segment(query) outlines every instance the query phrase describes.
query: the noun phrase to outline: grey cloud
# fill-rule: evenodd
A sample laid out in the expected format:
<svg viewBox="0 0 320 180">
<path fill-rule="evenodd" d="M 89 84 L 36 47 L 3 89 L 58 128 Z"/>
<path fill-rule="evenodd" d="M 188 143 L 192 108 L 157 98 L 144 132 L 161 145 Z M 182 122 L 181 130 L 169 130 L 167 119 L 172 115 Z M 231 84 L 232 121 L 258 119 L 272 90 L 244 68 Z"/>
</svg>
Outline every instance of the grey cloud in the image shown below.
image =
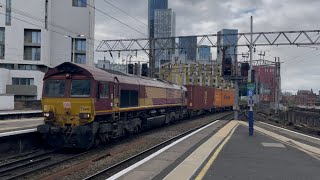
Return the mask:
<svg viewBox="0 0 320 180">
<path fill-rule="evenodd" d="M 320 4 L 320 0 L 173 0 L 169 1 L 169 6 L 176 12 L 177 20 L 177 35 L 210 34 L 215 33 L 223 28 L 237 28 L 241 32 L 249 32 L 249 25 L 250 15 L 254 15 L 254 31 L 269 31 L 292 30 L 320 29 L 320 18 L 318 10 Z M 316 81 L 319 81 L 320 56 L 316 56 L 320 50 L 308 54 L 312 49 L 304 47 L 258 47 L 257 50 L 266 51 L 268 59 L 273 60 L 275 56 L 280 57 L 283 61 L 288 60 L 290 62 L 282 64 L 282 90 L 296 91 L 299 89 L 309 89 L 313 88 L 316 92 L 320 90 L 320 84 Z M 144 36 L 97 12 L 96 13 L 96 39 L 138 38 Z M 147 9 L 148 5 L 147 0 L 108 0 L 140 20 L 147 24 Z M 147 27 L 133 19 L 128 17 L 114 8 L 100 0 L 96 0 L 96 7 L 108 13 L 144 33 L 147 34 Z M 248 49 L 239 48 L 239 52 L 246 52 Z M 96 58 L 101 58 L 101 54 L 96 53 Z M 301 56 L 301 57 L 291 60 L 295 56 Z M 254 57 L 258 58 L 257 53 Z M 304 60 L 309 57 L 311 59 Z"/>
</svg>

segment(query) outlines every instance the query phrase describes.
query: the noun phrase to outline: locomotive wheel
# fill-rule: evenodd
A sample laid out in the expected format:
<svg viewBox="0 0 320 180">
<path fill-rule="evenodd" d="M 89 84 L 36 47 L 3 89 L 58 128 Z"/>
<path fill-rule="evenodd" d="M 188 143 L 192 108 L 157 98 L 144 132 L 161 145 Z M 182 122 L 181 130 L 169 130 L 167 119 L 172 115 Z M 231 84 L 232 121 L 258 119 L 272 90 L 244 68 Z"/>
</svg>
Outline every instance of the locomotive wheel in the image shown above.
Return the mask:
<svg viewBox="0 0 320 180">
<path fill-rule="evenodd" d="M 98 147 L 101 141 L 100 138 L 101 137 L 97 134 L 94 140 L 94 147 Z"/>
<path fill-rule="evenodd" d="M 166 118 L 165 123 L 166 125 L 170 125 L 171 121 L 170 123 L 171 119 L 171 115 L 170 114 L 166 114 Z"/>
<path fill-rule="evenodd" d="M 89 150 L 89 149 L 98 147 L 100 143 L 100 138 L 98 133 L 100 132 L 97 132 L 92 139 L 90 143 L 86 149 Z"/>
<path fill-rule="evenodd" d="M 136 134 L 140 133 L 141 129 L 139 125 L 136 125 L 134 128 L 134 134 Z"/>
<path fill-rule="evenodd" d="M 170 114 L 170 122 L 169 123 L 171 124 L 175 122 L 176 118 L 175 119 L 175 114 L 176 113 L 172 112 Z"/>
</svg>

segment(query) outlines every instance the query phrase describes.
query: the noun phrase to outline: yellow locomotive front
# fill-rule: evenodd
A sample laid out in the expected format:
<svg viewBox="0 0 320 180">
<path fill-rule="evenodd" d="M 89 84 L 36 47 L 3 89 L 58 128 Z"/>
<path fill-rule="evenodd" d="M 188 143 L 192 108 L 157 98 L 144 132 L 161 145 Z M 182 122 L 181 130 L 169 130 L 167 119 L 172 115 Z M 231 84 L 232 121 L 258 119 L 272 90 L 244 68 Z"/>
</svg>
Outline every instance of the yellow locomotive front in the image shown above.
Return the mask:
<svg viewBox="0 0 320 180">
<path fill-rule="evenodd" d="M 50 145 L 56 147 L 69 147 L 86 148 L 92 146 L 94 139 L 94 131 L 95 127 L 93 122 L 95 117 L 94 110 L 94 80 L 85 75 L 73 70 L 64 69 L 64 70 L 52 73 L 45 77 L 43 88 L 42 108 L 45 121 L 44 125 L 38 126 L 38 131 L 44 135 Z"/>
</svg>

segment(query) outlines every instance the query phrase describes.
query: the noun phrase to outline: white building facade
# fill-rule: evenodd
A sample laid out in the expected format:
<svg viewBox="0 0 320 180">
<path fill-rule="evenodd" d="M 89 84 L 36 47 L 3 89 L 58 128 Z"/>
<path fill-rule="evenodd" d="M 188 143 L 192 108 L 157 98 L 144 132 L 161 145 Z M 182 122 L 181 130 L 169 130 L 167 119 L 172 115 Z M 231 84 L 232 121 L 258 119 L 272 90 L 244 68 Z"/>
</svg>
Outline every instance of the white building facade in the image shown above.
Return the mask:
<svg viewBox="0 0 320 180">
<path fill-rule="evenodd" d="M 16 99 L 30 99 L 37 100 L 41 99 L 42 91 L 42 83 L 44 74 L 48 67 L 53 67 L 65 62 L 71 62 L 92 65 L 94 64 L 94 40 L 95 10 L 89 6 L 94 6 L 94 0 L 30 0 L 26 1 L 20 0 L 0 0 L 0 94 L 14 94 Z"/>
</svg>

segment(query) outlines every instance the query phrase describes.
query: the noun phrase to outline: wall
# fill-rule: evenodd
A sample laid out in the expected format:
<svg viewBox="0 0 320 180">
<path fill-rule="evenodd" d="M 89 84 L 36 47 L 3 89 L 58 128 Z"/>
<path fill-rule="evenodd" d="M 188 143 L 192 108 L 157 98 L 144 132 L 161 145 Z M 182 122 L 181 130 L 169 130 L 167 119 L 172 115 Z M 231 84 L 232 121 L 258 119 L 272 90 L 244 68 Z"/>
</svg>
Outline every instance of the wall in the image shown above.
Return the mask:
<svg viewBox="0 0 320 180">
<path fill-rule="evenodd" d="M 59 0 L 50 1 L 50 6 L 49 21 L 53 24 L 64 27 L 72 31 L 64 31 L 55 27 L 51 27 L 56 29 L 68 36 L 75 37 L 79 35 L 84 35 L 87 41 L 86 47 L 87 49 L 87 64 L 92 65 L 94 64 L 94 40 L 95 14 L 95 10 L 89 6 L 85 7 L 72 7 L 72 1 Z M 67 61 L 71 61 L 71 51 L 72 39 L 69 37 L 64 37 L 63 35 L 55 33 L 51 33 L 51 40 L 50 44 L 52 48 L 51 51 L 51 66 L 55 66 Z M 87 0 L 87 3 L 94 6 L 94 0 Z"/>
<path fill-rule="evenodd" d="M 88 64 L 93 65 L 94 59 L 94 45 L 93 47 L 94 39 L 95 11 L 89 7 L 72 7 L 72 0 L 67 1 L 63 0 L 49 0 L 48 9 L 48 29 L 45 29 L 45 25 L 44 21 L 45 17 L 45 0 L 28 0 L 28 5 L 23 1 L 12 0 L 12 13 L 11 26 L 5 26 L 4 16 L 1 16 L 0 27 L 5 27 L 5 59 L 0 62 L 1 63 L 24 64 L 37 64 L 52 67 L 67 61 L 71 61 L 71 38 L 67 38 L 64 36 L 71 36 L 84 35 L 87 40 L 87 59 L 89 59 Z M 24 29 L 41 29 L 41 56 L 40 61 L 27 61 L 23 60 L 24 51 Z M 5 14 L 5 7 L 1 7 L 0 12 Z M 0 4 L 6 5 L 6 0 L 0 0 Z M 94 0 L 88 0 L 88 3 L 94 6 Z M 20 19 L 27 22 L 23 22 L 17 19 Z M 24 12 L 19 14 L 18 11 Z"/>
<path fill-rule="evenodd" d="M 7 93 L 6 92 L 6 86 L 9 82 L 8 83 L 9 79 L 9 70 L 1 68 L 0 69 L 0 95 L 3 94 Z"/>
<path fill-rule="evenodd" d="M 315 112 L 308 111 L 305 109 L 299 109 L 291 108 L 287 111 L 283 112 L 281 112 L 280 117 L 281 120 L 294 125 L 299 126 L 318 129 L 320 133 L 320 117 L 319 110 L 314 110 Z"/>
<path fill-rule="evenodd" d="M 14 95 L 0 95 L 0 110 L 13 110 L 14 108 Z"/>
<path fill-rule="evenodd" d="M 14 70 L 10 70 L 9 84 L 12 84 L 12 79 L 13 77 L 17 77 L 24 78 L 22 77 L 34 78 L 34 85 L 38 86 L 37 87 L 37 99 L 40 100 L 42 95 L 43 82 L 44 74 L 43 72 L 37 71 L 30 71 Z"/>
<path fill-rule="evenodd" d="M 44 19 L 45 9 L 45 1 L 41 0 L 28 0 L 28 4 L 27 7 L 24 1 L 18 1 L 12 0 L 12 11 L 11 26 L 5 26 L 4 16 L 0 17 L 4 21 L 0 20 L 0 27 L 5 27 L 5 59 L 0 63 L 23 64 L 30 64 L 49 65 L 49 58 L 48 54 L 49 50 L 49 47 L 47 43 L 49 36 L 50 32 L 40 27 L 44 27 L 44 23 L 40 21 L 36 21 L 34 17 Z M 24 60 L 24 29 L 41 29 L 41 54 L 40 61 L 28 61 Z M 18 10 L 24 12 L 31 15 L 26 15 L 18 12 Z M 6 5 L 5 0 L 0 0 L 0 3 Z M 26 22 L 19 21 L 21 20 L 26 21 Z M 6 8 L 0 8 L 1 10 Z M 5 12 L 4 10 L 0 12 Z M 32 15 L 32 17 L 28 16 Z"/>
<path fill-rule="evenodd" d="M 12 78 L 24 78 L 28 77 L 29 78 L 34 78 L 34 85 L 38 86 L 37 87 L 37 99 L 40 100 L 42 95 L 42 91 L 43 83 L 44 73 L 40 71 L 36 71 L 10 70 L 0 68 L 0 95 L 2 94 L 6 94 L 6 85 L 12 85 Z"/>
</svg>

